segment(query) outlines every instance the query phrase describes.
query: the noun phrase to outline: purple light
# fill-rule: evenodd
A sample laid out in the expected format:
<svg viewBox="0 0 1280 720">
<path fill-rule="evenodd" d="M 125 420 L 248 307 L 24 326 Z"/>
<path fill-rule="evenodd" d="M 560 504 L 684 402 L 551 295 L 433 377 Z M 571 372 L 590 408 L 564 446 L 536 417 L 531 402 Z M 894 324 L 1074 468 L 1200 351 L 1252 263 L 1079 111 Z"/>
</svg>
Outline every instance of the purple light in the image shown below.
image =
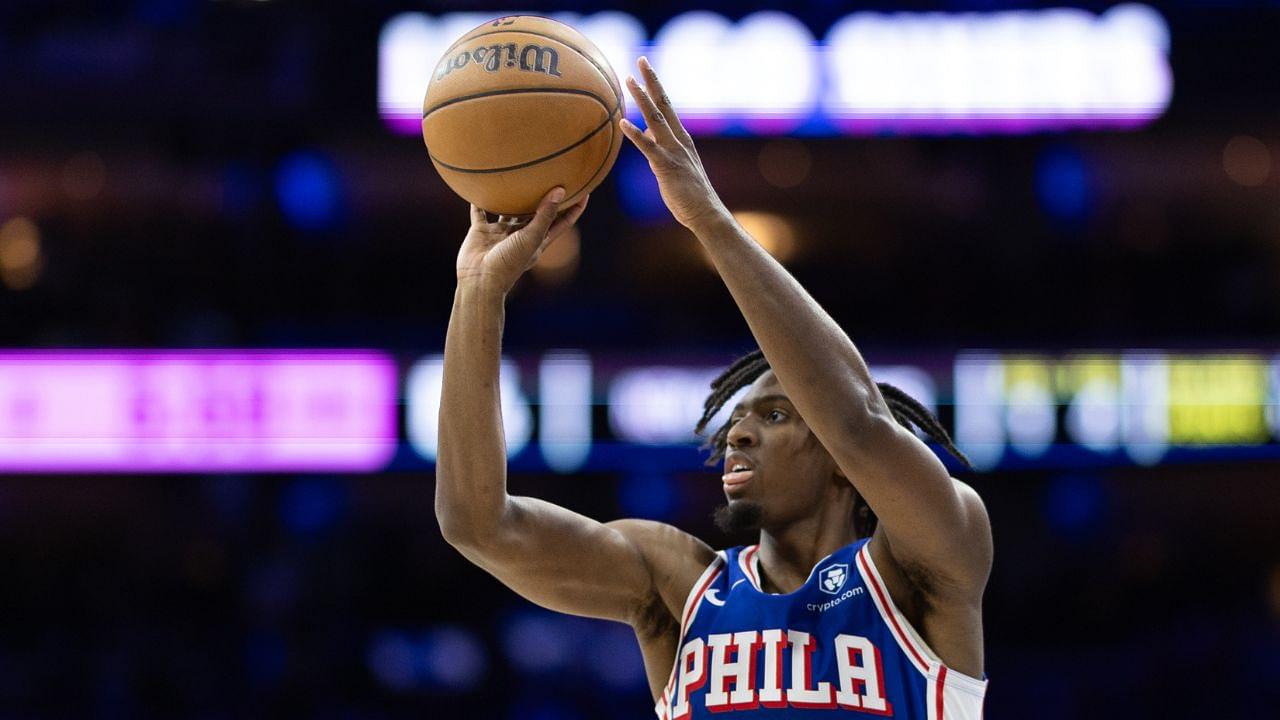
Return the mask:
<svg viewBox="0 0 1280 720">
<path fill-rule="evenodd" d="M 872 135 L 886 133 L 913 135 L 961 134 L 987 135 L 1020 134 L 1061 131 L 1073 129 L 1096 130 L 1134 130 L 1153 122 L 1159 114 L 1126 114 L 1107 115 L 1097 114 L 1050 114 L 962 115 L 937 113 L 933 115 L 920 114 L 909 116 L 896 115 L 850 114 L 838 117 L 833 120 L 843 133 L 850 135 Z"/>
<path fill-rule="evenodd" d="M 72 471 L 136 472 L 311 471 L 348 472 L 378 470 L 388 462 L 396 447 L 396 365 L 386 354 L 368 351 L 307 351 L 49 352 L 0 352 L 0 469 L 17 472 Z"/>
<path fill-rule="evenodd" d="M 422 119 L 421 112 L 403 112 L 392 109 L 384 109 L 382 111 L 382 118 L 385 125 L 394 133 L 402 135 L 415 135 L 422 133 Z"/>
</svg>

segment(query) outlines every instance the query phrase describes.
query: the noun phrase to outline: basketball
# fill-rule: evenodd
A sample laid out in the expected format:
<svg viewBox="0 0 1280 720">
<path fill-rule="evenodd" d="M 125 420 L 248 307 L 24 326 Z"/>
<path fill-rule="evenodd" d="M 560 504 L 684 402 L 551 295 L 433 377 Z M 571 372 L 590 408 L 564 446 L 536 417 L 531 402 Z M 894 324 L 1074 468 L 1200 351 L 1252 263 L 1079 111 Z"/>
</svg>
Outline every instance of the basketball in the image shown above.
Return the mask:
<svg viewBox="0 0 1280 720">
<path fill-rule="evenodd" d="M 422 134 L 432 162 L 448 186 L 466 200 L 493 214 L 526 215 L 533 213 L 544 194 L 555 186 L 564 186 L 567 195 L 560 207 L 569 207 L 599 185 L 614 165 L 623 137 L 616 123 L 624 114 L 623 94 L 615 75 L 603 53 L 582 34 L 564 24 L 543 17 L 515 16 L 498 18 L 471 31 L 452 44 L 438 64 L 429 83 L 423 107 Z"/>
</svg>

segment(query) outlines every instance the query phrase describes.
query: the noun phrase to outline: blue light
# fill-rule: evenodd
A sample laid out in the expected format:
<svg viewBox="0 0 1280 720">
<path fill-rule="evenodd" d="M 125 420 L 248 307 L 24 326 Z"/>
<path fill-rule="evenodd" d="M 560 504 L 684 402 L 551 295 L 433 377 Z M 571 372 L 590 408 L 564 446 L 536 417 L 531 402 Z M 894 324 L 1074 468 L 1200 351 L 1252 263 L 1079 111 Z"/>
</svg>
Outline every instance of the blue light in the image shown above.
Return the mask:
<svg viewBox="0 0 1280 720">
<path fill-rule="evenodd" d="M 656 472 L 642 472 L 627 477 L 622 481 L 619 492 L 619 502 L 624 514 L 634 517 L 658 520 L 671 520 L 678 506 L 678 499 L 673 480 L 669 475 Z"/>
<path fill-rule="evenodd" d="M 303 534 L 315 533 L 329 528 L 338 520 L 344 511 L 346 502 L 345 491 L 341 483 L 335 478 L 300 478 L 288 486 L 282 495 L 280 503 L 280 511 L 284 524 L 293 532 Z"/>
<path fill-rule="evenodd" d="M 479 686 L 489 672 L 489 659 L 483 644 L 473 632 L 459 626 L 441 625 L 414 635 L 402 629 L 383 629 L 370 639 L 365 658 L 367 668 L 376 680 L 384 687 L 397 692 L 428 690 L 463 692 L 472 690 Z"/>
<path fill-rule="evenodd" d="M 473 633 L 463 628 L 454 626 L 440 626 L 425 633 L 420 642 L 419 671 L 428 685 L 450 690 L 464 691 L 476 688 L 488 673 L 488 657 L 482 644 Z"/>
<path fill-rule="evenodd" d="M 512 616 L 502 629 L 502 643 L 509 662 L 523 672 L 534 674 L 544 674 L 560 672 L 572 662 L 575 653 L 574 642 L 575 636 L 568 617 L 537 608 L 530 607 L 523 609 Z"/>
<path fill-rule="evenodd" d="M 645 157 L 635 148 L 624 145 L 617 159 L 613 175 L 620 205 L 624 212 L 633 220 L 645 223 L 654 223 L 672 219 L 661 196 L 657 181 Z"/>
<path fill-rule="evenodd" d="M 1101 479 L 1093 475 L 1070 474 L 1057 477 L 1050 482 L 1045 499 L 1045 512 L 1050 525 L 1060 533 L 1071 535 L 1082 533 L 1094 527 L 1100 518 L 1105 504 L 1105 497 Z"/>
<path fill-rule="evenodd" d="M 388 630 L 380 633 L 372 640 L 366 657 L 366 663 L 370 671 L 383 687 L 402 692 L 412 689 L 415 683 L 415 659 L 416 651 L 413 644 L 404 632 Z"/>
<path fill-rule="evenodd" d="M 1089 176 L 1085 161 L 1075 149 L 1067 146 L 1055 146 L 1044 151 L 1038 159 L 1035 174 L 1035 186 L 1037 197 L 1044 212 L 1057 220 L 1068 221 L 1080 220 L 1088 214 L 1090 202 Z"/>
<path fill-rule="evenodd" d="M 587 665 L 601 683 L 614 691 L 642 693 L 647 689 L 644 661 L 630 628 L 616 624 L 609 624 L 599 628 L 593 634 L 591 642 L 584 649 L 587 656 Z"/>
<path fill-rule="evenodd" d="M 315 231 L 326 229 L 336 224 L 342 215 L 341 179 L 335 166 L 329 159 L 315 152 L 298 152 L 284 158 L 277 169 L 275 187 L 281 211 L 292 225 L 302 230 Z"/>
</svg>

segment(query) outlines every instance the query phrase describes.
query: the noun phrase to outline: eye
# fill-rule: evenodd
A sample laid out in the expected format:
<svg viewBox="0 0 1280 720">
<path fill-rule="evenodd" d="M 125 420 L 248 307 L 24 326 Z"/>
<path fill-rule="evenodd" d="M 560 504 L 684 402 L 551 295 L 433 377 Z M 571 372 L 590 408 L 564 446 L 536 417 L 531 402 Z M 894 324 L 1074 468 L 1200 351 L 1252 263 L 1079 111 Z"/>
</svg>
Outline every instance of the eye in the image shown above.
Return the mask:
<svg viewBox="0 0 1280 720">
<path fill-rule="evenodd" d="M 780 422 L 786 419 L 787 415 L 781 410 L 775 409 L 770 411 L 767 417 L 772 422 Z"/>
</svg>

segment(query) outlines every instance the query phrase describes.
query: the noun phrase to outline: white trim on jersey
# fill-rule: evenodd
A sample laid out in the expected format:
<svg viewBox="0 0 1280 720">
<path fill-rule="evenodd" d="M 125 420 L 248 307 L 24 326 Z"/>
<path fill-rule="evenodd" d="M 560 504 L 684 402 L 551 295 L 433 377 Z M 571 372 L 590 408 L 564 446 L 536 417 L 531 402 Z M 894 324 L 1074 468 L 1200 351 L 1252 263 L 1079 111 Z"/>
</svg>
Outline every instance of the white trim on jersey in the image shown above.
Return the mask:
<svg viewBox="0 0 1280 720">
<path fill-rule="evenodd" d="M 884 622 L 908 659 L 926 679 L 926 703 L 928 720 L 979 720 L 988 681 L 970 677 L 945 666 L 894 603 L 872 558 L 869 541 L 858 552 L 855 563 Z"/>
<path fill-rule="evenodd" d="M 738 555 L 738 563 L 741 570 L 745 576 L 757 591 L 763 592 L 759 579 L 758 566 L 758 557 L 759 545 L 753 545 L 743 549 Z"/>
<path fill-rule="evenodd" d="M 720 551 L 692 586 L 681 614 L 680 634 L 676 646 L 676 652 L 669 681 L 655 706 L 655 710 L 660 720 L 667 720 L 677 681 L 682 648 L 686 634 L 695 617 L 702 598 L 710 586 L 718 576 L 727 562 L 724 552 Z"/>
</svg>

